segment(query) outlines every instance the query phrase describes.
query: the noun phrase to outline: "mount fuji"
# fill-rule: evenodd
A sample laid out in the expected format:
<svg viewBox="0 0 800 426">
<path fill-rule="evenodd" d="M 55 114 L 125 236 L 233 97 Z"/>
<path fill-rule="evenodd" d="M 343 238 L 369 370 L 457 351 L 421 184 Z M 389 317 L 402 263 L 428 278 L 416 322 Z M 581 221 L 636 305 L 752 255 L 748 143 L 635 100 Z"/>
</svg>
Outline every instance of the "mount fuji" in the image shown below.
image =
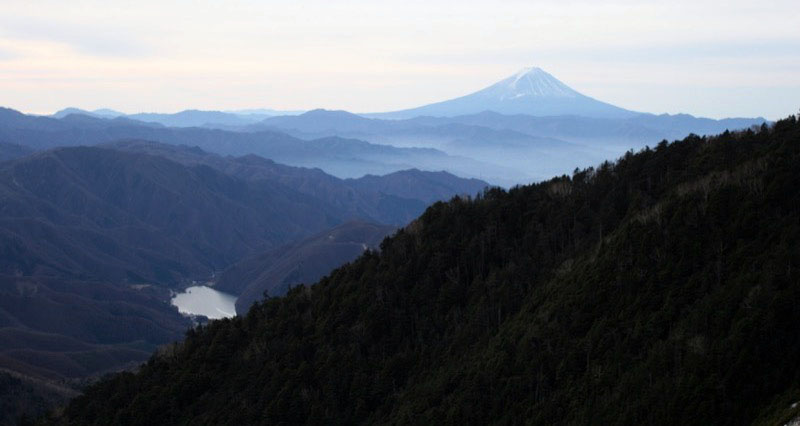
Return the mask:
<svg viewBox="0 0 800 426">
<path fill-rule="evenodd" d="M 376 118 L 402 119 L 423 116 L 451 117 L 490 111 L 508 115 L 519 114 L 534 116 L 552 116 L 571 115 L 595 118 L 628 118 L 639 114 L 592 98 L 579 93 L 540 68 L 532 67 L 522 69 L 517 73 L 484 89 L 462 97 L 410 109 L 392 112 L 367 114 Z"/>
</svg>

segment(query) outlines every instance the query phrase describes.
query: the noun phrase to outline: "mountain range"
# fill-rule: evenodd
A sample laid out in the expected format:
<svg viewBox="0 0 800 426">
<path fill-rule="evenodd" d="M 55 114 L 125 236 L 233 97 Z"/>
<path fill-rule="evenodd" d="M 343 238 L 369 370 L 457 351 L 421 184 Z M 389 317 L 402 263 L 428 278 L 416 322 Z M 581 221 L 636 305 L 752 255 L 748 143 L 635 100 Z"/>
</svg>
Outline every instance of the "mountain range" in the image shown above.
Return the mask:
<svg viewBox="0 0 800 426">
<path fill-rule="evenodd" d="M 0 143 L 13 144 L 36 150 L 61 146 L 92 145 L 124 139 L 148 140 L 177 145 L 197 146 L 207 151 L 224 155 L 241 155 L 254 154 L 282 163 L 295 166 L 321 168 L 331 174 L 344 178 L 357 178 L 369 173 L 380 175 L 411 168 L 437 171 L 446 170 L 461 176 L 476 177 L 470 172 L 483 171 L 501 175 L 506 168 L 468 158 L 449 155 L 443 151 L 430 148 L 404 148 L 370 143 L 360 140 L 332 136 L 309 140 L 296 138 L 279 131 L 240 132 L 197 127 L 185 128 L 165 127 L 159 124 L 147 123 L 122 117 L 107 119 L 73 114 L 60 119 L 27 115 L 3 107 L 0 111 Z"/>
<path fill-rule="evenodd" d="M 652 146 L 663 140 L 674 140 L 692 133 L 703 135 L 760 125 L 767 122 L 762 118 L 713 120 L 683 115 L 666 115 L 638 114 L 625 118 L 600 118 L 568 115 L 541 117 L 520 114 L 506 115 L 491 111 L 448 117 L 420 117 L 392 120 L 369 118 L 342 111 L 315 110 L 296 116 L 273 117 L 246 128 L 252 131 L 269 130 L 283 132 L 300 138 L 309 139 L 331 136 L 367 140 L 378 144 L 402 147 L 428 147 L 459 157 L 475 159 L 496 166 L 492 168 L 485 167 L 458 169 L 457 174 L 482 177 L 503 186 L 509 186 L 569 172 L 576 167 L 587 167 L 623 154 L 627 150 Z"/>
<path fill-rule="evenodd" d="M 163 348 L 136 372 L 117 374 L 89 387 L 49 421 L 58 424 L 100 424 L 118 418 L 131 425 L 162 424 L 483 424 L 527 422 L 533 424 L 795 424 L 800 416 L 800 374 L 796 367 L 800 361 L 798 254 L 796 243 L 800 237 L 799 193 L 800 121 L 793 116 L 769 126 L 710 137 L 693 136 L 627 154 L 618 160 L 531 185 L 490 189 L 475 199 L 457 198 L 431 206 L 419 218 L 382 243 L 380 252 L 368 251 L 309 287 L 295 287 L 284 297 L 266 299 L 244 315 L 191 330 L 183 342 Z"/>
<path fill-rule="evenodd" d="M 504 356 L 479 345 L 503 327 L 514 342 L 526 339 L 513 333 L 525 325 L 504 321 L 513 315 L 528 319 L 520 304 L 532 306 L 534 318 L 548 318 L 554 308 L 533 308 L 560 291 L 551 285 L 566 275 L 576 282 L 593 278 L 589 266 L 609 237 L 617 240 L 613 258 L 649 244 L 636 233 L 631 217 L 647 218 L 676 201 L 668 196 L 731 181 L 756 194 L 786 183 L 769 175 L 758 181 L 752 168 L 764 171 L 767 162 L 781 172 L 787 167 L 779 155 L 786 122 L 771 124 L 760 118 L 713 120 L 683 115 L 655 115 L 630 111 L 582 95 L 538 68 L 529 68 L 472 95 L 396 113 L 366 114 L 321 110 L 277 115 L 265 110 L 124 114 L 108 109 L 89 111 L 68 108 L 48 118 L 0 107 L 0 398 L 11 410 L 0 413 L 0 423 L 21 412 L 35 412 L 77 392 L 100 375 L 135 366 L 160 347 L 154 362 L 183 353 L 202 361 L 204 354 L 185 352 L 207 328 L 190 329 L 186 345 L 163 345 L 180 340 L 184 331 L 204 319 L 183 317 L 169 302 L 174 292 L 201 283 L 237 295 L 238 319 L 210 323 L 211 330 L 224 330 L 231 354 L 246 345 L 248 357 L 262 361 L 272 390 L 263 392 L 279 404 L 300 404 L 296 415 L 324 418 L 333 412 L 341 422 L 412 418 L 403 413 L 424 413 L 429 423 L 442 417 L 422 395 L 446 402 L 440 387 L 464 379 L 436 369 L 442 364 L 474 374 L 472 361 L 442 354 L 460 354 L 471 359 Z M 699 136 L 669 146 L 664 139 L 677 139 L 721 132 L 710 149 L 728 160 L 711 167 Z M 559 406 L 570 405 L 555 393 L 557 380 L 525 371 L 527 383 L 535 383 Z M 256 331 L 268 318 L 281 324 L 255 333 L 277 337 L 251 346 L 247 331 L 224 328 L 247 321 Z M 282 372 L 293 371 L 287 347 L 305 363 L 300 388 L 281 382 Z M 345 372 L 342 380 L 320 373 L 316 347 Z M 170 377 L 167 382 L 194 389 L 221 379 L 192 371 L 200 384 Z M 178 402 L 170 410 L 143 405 L 141 413 L 159 413 L 185 421 Z M 552 357 L 569 361 L 584 354 L 567 346 Z M 79 423 L 89 422 L 78 401 L 67 415 Z M 221 368 L 219 347 L 205 343 L 213 353 L 209 372 Z M 509 386 L 514 377 L 475 378 L 468 379 Z M 452 394 L 457 406 L 482 406 L 463 394 Z M 274 419 L 287 411 L 276 405 L 259 415 Z M 573 368 L 537 357 L 550 371 Z M 677 269 L 689 284 L 699 279 L 694 270 Z M 765 201 L 759 208 L 779 218 L 782 211 Z M 542 419 L 554 419 L 555 406 L 543 404 Z M 351 355 L 368 360 L 355 375 Z M 281 330 L 291 330 L 303 338 L 287 341 Z M 479 412 L 464 416 L 456 412 L 446 417 L 480 419 Z M 339 408 L 318 393 L 338 395 Z M 267 350 L 281 369 L 259 357 Z M 335 411 L 343 407 L 362 407 L 358 413 Z M 91 411 L 110 413 L 101 401 Z M 754 165 L 743 160 L 747 155 L 764 161 Z M 354 388 L 368 389 L 368 394 L 353 397 Z M 614 321 L 594 313 L 600 325 Z M 670 274 L 657 263 L 646 268 Z M 595 340 L 572 343 L 592 348 Z M 326 277 L 330 271 L 348 261 L 349 265 Z M 611 305 L 609 312 L 621 312 L 625 307 Z M 682 227 L 669 235 L 689 235 Z M 513 188 L 507 193 L 491 184 Z M 567 286 L 569 294 L 585 291 Z M 657 325 L 650 317 L 638 320 Z"/>
<path fill-rule="evenodd" d="M 384 174 L 414 167 L 429 171 L 445 170 L 460 176 L 479 178 L 501 186 L 507 186 L 545 179 L 551 176 L 570 172 L 576 167 L 585 167 L 661 141 L 681 138 L 691 133 L 702 135 L 766 124 L 763 118 L 738 118 L 715 120 L 685 115 L 656 115 L 631 111 L 605 103 L 579 93 L 540 68 L 527 68 L 482 90 L 459 98 L 392 113 L 351 114 L 345 111 L 318 110 L 273 116 L 256 112 L 184 111 L 174 114 L 134 114 L 109 118 L 114 112 L 91 112 L 67 109 L 55 114 L 62 119 L 58 136 L 48 135 L 48 140 L 74 141 L 78 137 L 84 143 L 115 137 L 145 139 L 198 146 L 212 152 L 235 155 L 253 153 L 290 165 L 320 168 L 341 178 L 359 177 L 365 174 Z M 27 134 L 0 135 L 0 141 L 21 145 L 41 143 L 28 129 Z M 104 119 L 105 123 L 78 122 L 74 115 Z"/>
<path fill-rule="evenodd" d="M 124 117 L 145 122 L 156 123 L 171 127 L 207 127 L 244 125 L 256 122 L 272 116 L 296 114 L 302 113 L 304 111 L 282 111 L 266 109 L 258 109 L 231 111 L 216 111 L 186 110 L 175 113 L 143 113 L 127 114 L 107 108 L 98 109 L 90 111 L 72 107 L 68 107 L 58 111 L 51 116 L 55 118 L 62 118 L 74 114 L 110 119 Z"/>
</svg>

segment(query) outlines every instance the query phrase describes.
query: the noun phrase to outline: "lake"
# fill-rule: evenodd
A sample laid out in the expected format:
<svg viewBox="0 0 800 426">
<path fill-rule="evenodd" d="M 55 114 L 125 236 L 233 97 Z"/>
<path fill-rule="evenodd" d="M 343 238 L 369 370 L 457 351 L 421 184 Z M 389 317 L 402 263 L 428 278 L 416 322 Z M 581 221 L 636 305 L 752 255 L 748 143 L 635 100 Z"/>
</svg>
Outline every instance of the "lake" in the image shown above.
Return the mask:
<svg viewBox="0 0 800 426">
<path fill-rule="evenodd" d="M 211 319 L 218 319 L 232 317 L 236 315 L 235 304 L 237 297 L 226 293 L 221 292 L 205 286 L 195 286 L 186 288 L 184 292 L 175 294 L 171 300 L 171 304 L 177 307 L 180 313 L 205 316 Z"/>
</svg>

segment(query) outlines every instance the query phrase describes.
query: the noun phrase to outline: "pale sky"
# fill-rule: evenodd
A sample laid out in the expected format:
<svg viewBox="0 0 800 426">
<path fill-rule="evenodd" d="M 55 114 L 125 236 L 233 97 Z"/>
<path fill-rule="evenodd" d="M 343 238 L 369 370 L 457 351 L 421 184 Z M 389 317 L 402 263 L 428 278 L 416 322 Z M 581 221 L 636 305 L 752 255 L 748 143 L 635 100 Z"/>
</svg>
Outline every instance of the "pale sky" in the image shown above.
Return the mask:
<svg viewBox="0 0 800 426">
<path fill-rule="evenodd" d="M 758 116 L 774 119 L 800 111 L 800 9 L 794 1 L 708 1 L 700 0 L 588 2 L 567 0 L 547 1 L 378 1 L 267 1 L 245 0 L 211 1 L 98 1 L 0 0 L 0 105 L 32 113 L 50 113 L 68 106 L 90 109 L 106 107 L 129 113 L 146 111 L 173 112 L 190 108 L 223 110 L 253 108 L 296 109 L 328 108 L 362 112 L 387 111 L 413 107 L 471 93 L 529 66 L 539 66 L 573 88 L 589 96 L 632 110 L 657 113 L 688 113 L 707 117 Z"/>
</svg>

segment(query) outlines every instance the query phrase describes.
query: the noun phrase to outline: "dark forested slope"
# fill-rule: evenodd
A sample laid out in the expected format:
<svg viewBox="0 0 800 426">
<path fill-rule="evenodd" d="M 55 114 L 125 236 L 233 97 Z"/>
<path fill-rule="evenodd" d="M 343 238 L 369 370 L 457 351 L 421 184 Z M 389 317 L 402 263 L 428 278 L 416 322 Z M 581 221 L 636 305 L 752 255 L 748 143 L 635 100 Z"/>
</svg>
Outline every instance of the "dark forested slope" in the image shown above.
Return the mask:
<svg viewBox="0 0 800 426">
<path fill-rule="evenodd" d="M 340 210 L 343 217 L 367 219 L 387 224 L 404 225 L 420 215 L 428 205 L 436 201 L 446 200 L 457 194 L 474 195 L 490 184 L 481 180 L 461 178 L 445 172 L 434 172 L 409 169 L 381 176 L 367 175 L 357 179 L 339 179 L 318 169 L 287 166 L 252 154 L 240 157 L 222 156 L 206 152 L 195 146 L 173 145 L 137 140 L 123 140 L 106 145 L 119 150 L 162 156 L 186 165 L 207 165 L 235 177 L 249 181 L 274 181 L 306 195 L 316 198 Z"/>
<path fill-rule="evenodd" d="M 19 145 L 0 142 L 0 162 L 7 161 L 22 157 L 31 154 L 33 150 L 23 146 Z"/>
<path fill-rule="evenodd" d="M 227 269 L 220 275 L 215 288 L 221 291 L 239 295 L 236 304 L 237 313 L 244 314 L 256 302 L 260 301 L 266 293 L 271 296 L 282 296 L 293 286 L 314 283 L 337 267 L 355 259 L 367 249 L 377 249 L 383 239 L 395 231 L 397 227 L 355 221 L 343 224 L 296 243 L 261 253 L 238 262 Z"/>
<path fill-rule="evenodd" d="M 295 241 L 350 220 L 361 220 L 398 225 L 406 224 L 436 198 L 446 198 L 459 193 L 475 193 L 485 186 L 486 182 L 449 177 L 453 184 L 444 189 L 424 184 L 435 179 L 437 173 L 408 171 L 416 176 L 417 190 L 409 191 L 408 198 L 393 195 L 391 190 L 362 189 L 320 171 L 284 166 L 256 156 L 238 158 L 222 157 L 186 147 L 173 147 L 149 142 L 129 143 L 114 148 L 82 147 L 59 148 L 34 154 L 0 166 L 0 266 L 8 274 L 85 277 L 175 284 L 188 278 L 201 279 L 249 255 Z"/>
<path fill-rule="evenodd" d="M 85 277 L 148 282 L 175 283 L 188 277 L 206 277 L 255 250 L 278 245 L 332 226 L 342 221 L 338 211 L 331 206 L 272 181 L 245 182 L 205 166 L 186 167 L 161 157 L 91 147 L 73 147 L 45 151 L 5 164 L 0 170 L 0 244 L 3 255 L 0 260 L 3 270 L 10 274 Z"/>
<path fill-rule="evenodd" d="M 296 288 L 285 297 L 267 300 L 242 317 L 214 322 L 189 333 L 184 343 L 160 351 L 137 373 L 124 373 L 97 384 L 68 406 L 60 421 L 78 424 L 351 423 L 483 424 L 488 422 L 666 424 L 742 424 L 796 415 L 785 410 L 800 397 L 800 291 L 798 242 L 800 238 L 800 124 L 793 116 L 768 128 L 707 138 L 694 137 L 622 157 L 619 162 L 506 192 L 495 188 L 474 200 L 457 199 L 431 206 L 421 218 L 383 243 L 381 253 L 369 252 L 309 288 Z"/>
</svg>

